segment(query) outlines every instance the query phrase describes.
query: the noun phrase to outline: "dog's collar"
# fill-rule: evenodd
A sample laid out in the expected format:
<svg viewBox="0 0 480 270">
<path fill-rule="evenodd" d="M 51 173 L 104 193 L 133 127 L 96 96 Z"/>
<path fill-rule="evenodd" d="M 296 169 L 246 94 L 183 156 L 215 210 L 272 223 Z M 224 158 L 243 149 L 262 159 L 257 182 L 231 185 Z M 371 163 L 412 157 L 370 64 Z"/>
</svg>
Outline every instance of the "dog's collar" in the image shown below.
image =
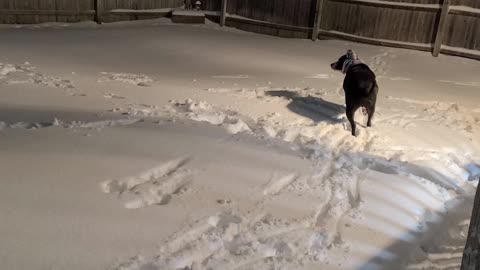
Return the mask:
<svg viewBox="0 0 480 270">
<path fill-rule="evenodd" d="M 342 70 L 343 73 L 346 74 L 350 68 L 356 65 L 363 64 L 365 63 L 361 60 L 357 58 L 358 59 L 347 59 L 344 63 Z"/>
</svg>

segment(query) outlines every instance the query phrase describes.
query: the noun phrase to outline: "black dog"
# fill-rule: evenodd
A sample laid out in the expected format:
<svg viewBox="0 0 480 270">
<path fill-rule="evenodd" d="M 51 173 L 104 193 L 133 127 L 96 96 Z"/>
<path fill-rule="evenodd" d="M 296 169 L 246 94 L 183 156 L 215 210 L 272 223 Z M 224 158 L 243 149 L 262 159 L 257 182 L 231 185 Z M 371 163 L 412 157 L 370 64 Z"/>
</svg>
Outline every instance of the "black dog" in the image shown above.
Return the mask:
<svg viewBox="0 0 480 270">
<path fill-rule="evenodd" d="M 371 127 L 371 121 L 375 111 L 376 100 L 379 89 L 376 81 L 376 77 L 372 70 L 364 63 L 362 62 L 352 50 L 348 50 L 346 54 L 339 58 L 337 62 L 331 64 L 331 68 L 335 70 L 341 71 L 346 74 L 343 85 L 346 101 L 346 114 L 352 129 L 352 135 L 355 136 L 356 126 L 354 119 L 355 112 L 361 107 L 365 108 L 368 115 L 367 127 Z"/>
</svg>

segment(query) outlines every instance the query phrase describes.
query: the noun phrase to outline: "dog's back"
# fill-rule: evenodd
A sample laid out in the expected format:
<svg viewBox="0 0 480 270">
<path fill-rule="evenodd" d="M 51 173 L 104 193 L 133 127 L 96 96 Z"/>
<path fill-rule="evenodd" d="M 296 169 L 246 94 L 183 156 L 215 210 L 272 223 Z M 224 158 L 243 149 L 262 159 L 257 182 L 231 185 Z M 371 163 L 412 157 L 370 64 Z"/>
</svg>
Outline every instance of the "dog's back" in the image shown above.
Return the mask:
<svg viewBox="0 0 480 270">
<path fill-rule="evenodd" d="M 376 87 L 376 78 L 374 73 L 370 69 L 367 65 L 363 64 L 358 64 L 350 68 L 346 74 L 343 85 L 346 95 L 350 95 L 361 98 L 361 97 L 366 98 L 370 96 Z"/>
</svg>

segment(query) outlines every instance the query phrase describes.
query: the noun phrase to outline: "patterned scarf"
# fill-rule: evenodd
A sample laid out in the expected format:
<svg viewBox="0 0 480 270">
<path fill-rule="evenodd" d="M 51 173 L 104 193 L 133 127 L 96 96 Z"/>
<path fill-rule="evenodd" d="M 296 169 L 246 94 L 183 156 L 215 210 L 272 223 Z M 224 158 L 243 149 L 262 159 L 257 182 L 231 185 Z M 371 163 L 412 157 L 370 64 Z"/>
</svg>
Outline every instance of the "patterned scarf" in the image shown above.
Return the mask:
<svg viewBox="0 0 480 270">
<path fill-rule="evenodd" d="M 345 75 L 347 73 L 350 68 L 354 66 L 359 64 L 363 64 L 364 62 L 358 58 L 357 54 L 352 50 L 348 50 L 346 55 L 347 59 L 345 61 L 343 65 L 342 71 Z"/>
</svg>

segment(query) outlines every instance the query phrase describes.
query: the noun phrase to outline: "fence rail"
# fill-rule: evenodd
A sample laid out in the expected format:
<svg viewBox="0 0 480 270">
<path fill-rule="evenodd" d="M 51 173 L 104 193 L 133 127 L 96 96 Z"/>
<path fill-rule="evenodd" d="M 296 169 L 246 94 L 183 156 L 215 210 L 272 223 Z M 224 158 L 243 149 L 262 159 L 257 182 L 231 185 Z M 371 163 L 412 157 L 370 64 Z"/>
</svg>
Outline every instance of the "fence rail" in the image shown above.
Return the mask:
<svg viewBox="0 0 480 270">
<path fill-rule="evenodd" d="M 0 15 L 95 15 L 96 11 L 94 10 L 73 11 L 71 10 L 16 10 L 0 9 Z"/>
</svg>

